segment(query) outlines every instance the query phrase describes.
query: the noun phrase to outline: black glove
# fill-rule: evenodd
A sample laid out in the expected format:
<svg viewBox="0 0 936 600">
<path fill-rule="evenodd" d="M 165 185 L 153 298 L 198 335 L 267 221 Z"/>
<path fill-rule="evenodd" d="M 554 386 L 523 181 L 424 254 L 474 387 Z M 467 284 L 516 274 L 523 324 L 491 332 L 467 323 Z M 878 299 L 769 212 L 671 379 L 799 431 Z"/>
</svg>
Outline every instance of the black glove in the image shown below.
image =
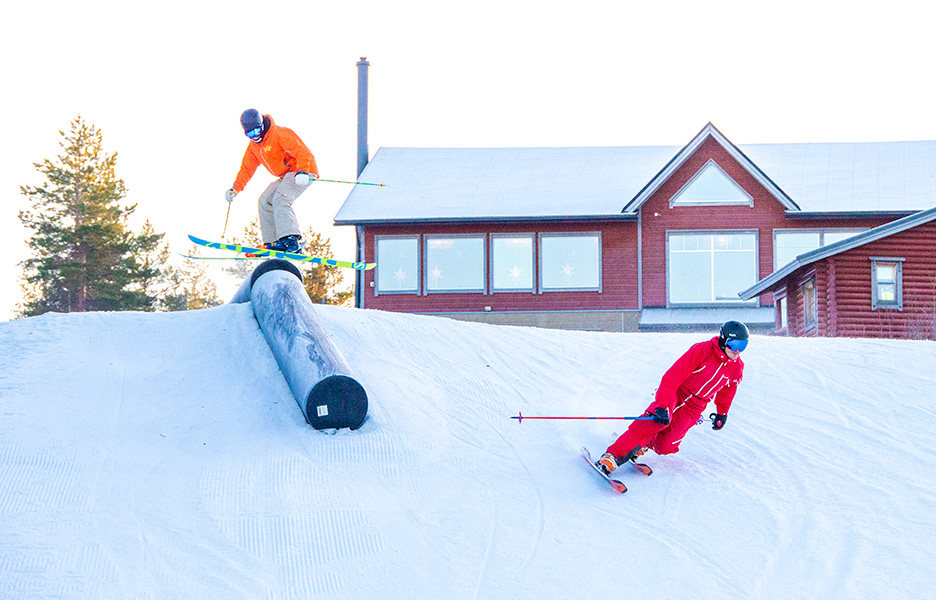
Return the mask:
<svg viewBox="0 0 936 600">
<path fill-rule="evenodd" d="M 712 429 L 717 431 L 723 428 L 727 420 L 727 414 L 721 414 L 713 413 L 709 415 L 712 420 L 713 425 Z"/>
<path fill-rule="evenodd" d="M 653 417 L 653 422 L 658 424 L 665 425 L 670 425 L 670 417 L 668 409 L 665 407 L 657 407 L 652 414 L 648 410 L 647 414 Z"/>
</svg>

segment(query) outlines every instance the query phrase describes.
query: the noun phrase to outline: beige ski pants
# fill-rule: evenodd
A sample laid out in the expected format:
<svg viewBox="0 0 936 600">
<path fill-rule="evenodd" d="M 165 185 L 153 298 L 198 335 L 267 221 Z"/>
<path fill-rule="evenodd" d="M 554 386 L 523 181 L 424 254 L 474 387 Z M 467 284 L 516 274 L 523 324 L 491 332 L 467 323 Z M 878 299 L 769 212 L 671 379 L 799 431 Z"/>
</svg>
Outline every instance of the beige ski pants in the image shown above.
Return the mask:
<svg viewBox="0 0 936 600">
<path fill-rule="evenodd" d="M 295 182 L 295 173 L 289 172 L 283 178 L 273 181 L 258 198 L 259 217 L 263 243 L 270 243 L 289 235 L 301 235 L 296 215 L 292 207 L 293 203 L 309 186 L 298 186 Z"/>
</svg>

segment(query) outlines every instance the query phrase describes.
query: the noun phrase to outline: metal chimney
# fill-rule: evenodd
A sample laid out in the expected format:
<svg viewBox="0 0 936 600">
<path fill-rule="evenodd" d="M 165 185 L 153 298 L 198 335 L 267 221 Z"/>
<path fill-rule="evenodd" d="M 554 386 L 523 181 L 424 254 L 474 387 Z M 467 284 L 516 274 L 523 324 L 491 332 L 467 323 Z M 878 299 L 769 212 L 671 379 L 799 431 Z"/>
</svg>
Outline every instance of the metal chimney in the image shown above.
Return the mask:
<svg viewBox="0 0 936 600">
<path fill-rule="evenodd" d="M 358 76 L 358 127 L 357 178 L 359 179 L 369 160 L 369 156 L 367 140 L 368 70 L 370 64 L 364 56 L 357 62 Z M 354 290 L 355 298 L 355 307 L 364 308 L 364 280 L 363 271 L 356 270 Z M 356 261 L 362 261 L 364 256 L 364 235 L 363 226 L 359 225 L 355 227 L 356 233 Z"/>
<path fill-rule="evenodd" d="M 357 138 L 358 144 L 357 167 L 357 176 L 359 177 L 368 163 L 369 158 L 367 138 L 368 96 L 368 69 L 370 64 L 365 57 L 361 57 L 359 62 L 357 62 L 358 74 L 358 129 Z"/>
</svg>

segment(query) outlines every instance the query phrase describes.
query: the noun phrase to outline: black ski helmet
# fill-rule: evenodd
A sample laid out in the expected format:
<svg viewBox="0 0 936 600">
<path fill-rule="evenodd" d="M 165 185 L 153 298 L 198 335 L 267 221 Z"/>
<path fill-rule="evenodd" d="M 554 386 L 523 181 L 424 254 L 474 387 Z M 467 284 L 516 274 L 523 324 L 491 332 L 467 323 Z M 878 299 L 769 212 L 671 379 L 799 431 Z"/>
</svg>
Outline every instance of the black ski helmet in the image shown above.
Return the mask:
<svg viewBox="0 0 936 600">
<path fill-rule="evenodd" d="M 240 118 L 240 122 L 244 131 L 246 132 L 263 126 L 263 118 L 258 110 L 252 108 L 244 111 Z"/>
<path fill-rule="evenodd" d="M 749 338 L 749 331 L 746 325 L 742 322 L 731 320 L 723 324 L 720 330 L 719 339 L 719 346 L 724 351 L 727 342 L 734 339 L 747 341 Z"/>
</svg>

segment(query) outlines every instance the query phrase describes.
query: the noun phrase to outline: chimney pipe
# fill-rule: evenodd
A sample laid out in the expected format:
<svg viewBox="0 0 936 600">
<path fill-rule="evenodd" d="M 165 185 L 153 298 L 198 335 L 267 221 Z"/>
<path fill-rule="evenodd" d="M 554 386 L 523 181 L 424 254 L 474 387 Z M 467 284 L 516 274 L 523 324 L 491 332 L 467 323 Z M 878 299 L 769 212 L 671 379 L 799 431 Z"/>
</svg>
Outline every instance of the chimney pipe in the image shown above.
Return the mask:
<svg viewBox="0 0 936 600">
<path fill-rule="evenodd" d="M 357 64 L 358 74 L 358 127 L 357 178 L 359 179 L 369 160 L 367 140 L 368 69 L 371 64 L 362 56 Z M 364 272 L 356 269 L 354 290 L 355 298 L 355 307 L 364 308 Z M 364 255 L 364 227 L 359 225 L 355 227 L 356 233 L 356 260 L 360 261 Z"/>
<path fill-rule="evenodd" d="M 368 163 L 369 158 L 367 136 L 367 130 L 368 126 L 367 121 L 368 115 L 367 111 L 368 99 L 368 69 L 370 65 L 365 56 L 361 58 L 357 63 L 358 73 L 358 130 L 357 134 L 358 138 L 357 173 L 358 179 Z"/>
</svg>

